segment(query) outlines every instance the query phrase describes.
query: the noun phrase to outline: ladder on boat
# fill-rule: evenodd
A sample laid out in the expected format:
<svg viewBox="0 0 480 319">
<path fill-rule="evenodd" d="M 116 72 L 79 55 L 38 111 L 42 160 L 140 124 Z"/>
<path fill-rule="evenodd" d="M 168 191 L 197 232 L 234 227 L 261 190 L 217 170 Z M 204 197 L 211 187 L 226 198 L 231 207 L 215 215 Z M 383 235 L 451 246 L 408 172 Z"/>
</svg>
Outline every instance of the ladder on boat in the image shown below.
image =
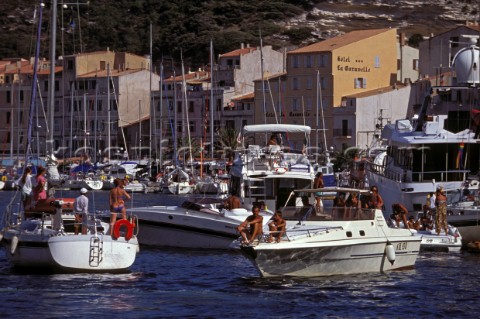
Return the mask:
<svg viewBox="0 0 480 319">
<path fill-rule="evenodd" d="M 265 201 L 266 199 L 266 182 L 265 178 L 258 178 L 252 177 L 254 178 L 248 178 L 247 180 L 248 184 L 247 189 L 248 187 L 248 197 L 255 199 L 251 202 L 256 202 Z"/>
<path fill-rule="evenodd" d="M 103 259 L 103 241 L 100 237 L 96 236 L 92 236 L 90 239 L 90 246 L 89 263 L 91 267 L 97 267 L 99 266 Z"/>
</svg>

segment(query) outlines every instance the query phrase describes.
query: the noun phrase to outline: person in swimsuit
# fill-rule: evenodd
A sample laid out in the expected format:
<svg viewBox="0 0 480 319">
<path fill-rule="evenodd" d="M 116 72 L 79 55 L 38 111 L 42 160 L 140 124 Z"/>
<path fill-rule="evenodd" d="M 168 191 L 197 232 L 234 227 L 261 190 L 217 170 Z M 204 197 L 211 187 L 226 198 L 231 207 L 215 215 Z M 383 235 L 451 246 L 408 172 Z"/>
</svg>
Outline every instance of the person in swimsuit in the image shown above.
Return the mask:
<svg viewBox="0 0 480 319">
<path fill-rule="evenodd" d="M 442 229 L 445 231 L 445 234 L 448 234 L 447 213 L 447 198 L 445 195 L 444 188 L 441 186 L 437 188 L 436 195 L 435 204 L 436 202 L 436 218 L 435 222 L 436 230 L 437 235 L 439 235 Z"/>
<path fill-rule="evenodd" d="M 114 180 L 114 188 L 110 191 L 109 202 L 111 215 L 110 224 L 110 230 L 113 230 L 113 228 L 117 219 L 117 214 L 122 213 L 122 219 L 126 219 L 126 214 L 125 199 L 131 199 L 130 195 L 124 190 L 124 181 L 118 178 Z"/>
</svg>

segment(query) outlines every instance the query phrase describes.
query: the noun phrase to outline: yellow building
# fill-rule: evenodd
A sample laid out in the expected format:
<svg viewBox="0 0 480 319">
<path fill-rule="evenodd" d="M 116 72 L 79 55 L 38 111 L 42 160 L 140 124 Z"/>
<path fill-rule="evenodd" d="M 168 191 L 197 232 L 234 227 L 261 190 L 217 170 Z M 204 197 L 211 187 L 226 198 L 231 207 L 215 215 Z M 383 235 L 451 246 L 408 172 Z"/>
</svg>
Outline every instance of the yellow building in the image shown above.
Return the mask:
<svg viewBox="0 0 480 319">
<path fill-rule="evenodd" d="M 315 135 L 321 134 L 319 139 L 312 135 L 312 146 L 318 145 L 322 150 L 324 146 L 323 131 L 326 135 L 326 144 L 331 147 L 335 133 L 332 116 L 332 108 L 341 106 L 342 97 L 389 86 L 396 82 L 397 72 L 397 29 L 375 29 L 355 31 L 288 52 L 287 57 L 287 78 L 283 98 L 282 123 L 293 124 L 305 124 L 311 126 Z M 263 123 L 265 118 L 268 123 L 276 123 L 275 116 L 268 116 L 273 110 L 266 110 L 260 105 L 256 104 L 255 111 L 255 123 Z M 267 96 L 278 96 L 278 92 L 269 92 Z M 272 86 L 266 86 L 266 90 L 272 90 Z"/>
</svg>

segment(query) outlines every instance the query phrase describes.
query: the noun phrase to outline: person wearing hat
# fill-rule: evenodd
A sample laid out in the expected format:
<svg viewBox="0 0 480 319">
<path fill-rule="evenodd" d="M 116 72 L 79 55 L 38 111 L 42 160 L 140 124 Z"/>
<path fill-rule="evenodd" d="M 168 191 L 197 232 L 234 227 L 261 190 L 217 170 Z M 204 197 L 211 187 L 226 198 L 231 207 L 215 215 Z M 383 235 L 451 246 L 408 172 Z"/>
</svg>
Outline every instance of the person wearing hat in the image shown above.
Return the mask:
<svg viewBox="0 0 480 319">
<path fill-rule="evenodd" d="M 81 195 L 76 198 L 74 202 L 75 222 L 75 234 L 78 235 L 79 231 L 79 225 L 81 222 L 82 228 L 82 234 L 87 234 L 88 218 L 88 205 L 89 201 L 87 195 L 86 197 L 87 192 L 88 192 L 86 188 L 81 188 L 80 191 Z"/>
<path fill-rule="evenodd" d="M 436 195 L 435 203 L 436 207 L 436 216 L 435 220 L 436 232 L 438 236 L 443 228 L 446 234 L 448 234 L 447 213 L 447 198 L 445 195 L 444 189 L 441 185 L 437 188 Z"/>
</svg>

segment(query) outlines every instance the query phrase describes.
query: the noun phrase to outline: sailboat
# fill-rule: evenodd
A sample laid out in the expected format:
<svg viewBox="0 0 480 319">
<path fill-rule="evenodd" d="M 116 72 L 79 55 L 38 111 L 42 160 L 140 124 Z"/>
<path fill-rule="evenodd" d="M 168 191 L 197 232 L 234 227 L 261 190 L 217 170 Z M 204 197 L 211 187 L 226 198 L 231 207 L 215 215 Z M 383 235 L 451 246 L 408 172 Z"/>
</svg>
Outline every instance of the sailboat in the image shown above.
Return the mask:
<svg viewBox="0 0 480 319">
<path fill-rule="evenodd" d="M 38 201 L 33 208 L 27 211 L 16 211 L 12 208 L 17 196 L 13 196 L 4 213 L 0 233 L 0 242 L 6 251 L 6 257 L 12 266 L 38 270 L 76 272 L 102 272 L 123 271 L 130 267 L 133 263 L 139 250 L 138 242 L 135 232 L 136 220 L 134 216 L 127 220 L 118 220 L 111 230 L 109 225 L 94 214 L 84 212 L 82 233 L 77 235 L 79 226 L 74 209 L 74 198 L 50 198 Z M 31 130 L 36 98 L 37 65 L 40 47 L 40 33 L 42 21 L 42 6 L 40 6 L 37 34 L 37 40 L 28 133 L 26 158 L 27 160 L 32 138 Z M 55 44 L 56 0 L 52 4 L 52 21 L 51 41 Z M 54 83 L 55 45 L 52 45 L 50 83 Z M 53 119 L 53 95 L 54 85 L 49 85 L 50 93 L 50 115 Z M 53 130 L 50 130 L 50 141 L 53 141 Z M 53 155 L 53 146 L 50 150 Z"/>
</svg>

